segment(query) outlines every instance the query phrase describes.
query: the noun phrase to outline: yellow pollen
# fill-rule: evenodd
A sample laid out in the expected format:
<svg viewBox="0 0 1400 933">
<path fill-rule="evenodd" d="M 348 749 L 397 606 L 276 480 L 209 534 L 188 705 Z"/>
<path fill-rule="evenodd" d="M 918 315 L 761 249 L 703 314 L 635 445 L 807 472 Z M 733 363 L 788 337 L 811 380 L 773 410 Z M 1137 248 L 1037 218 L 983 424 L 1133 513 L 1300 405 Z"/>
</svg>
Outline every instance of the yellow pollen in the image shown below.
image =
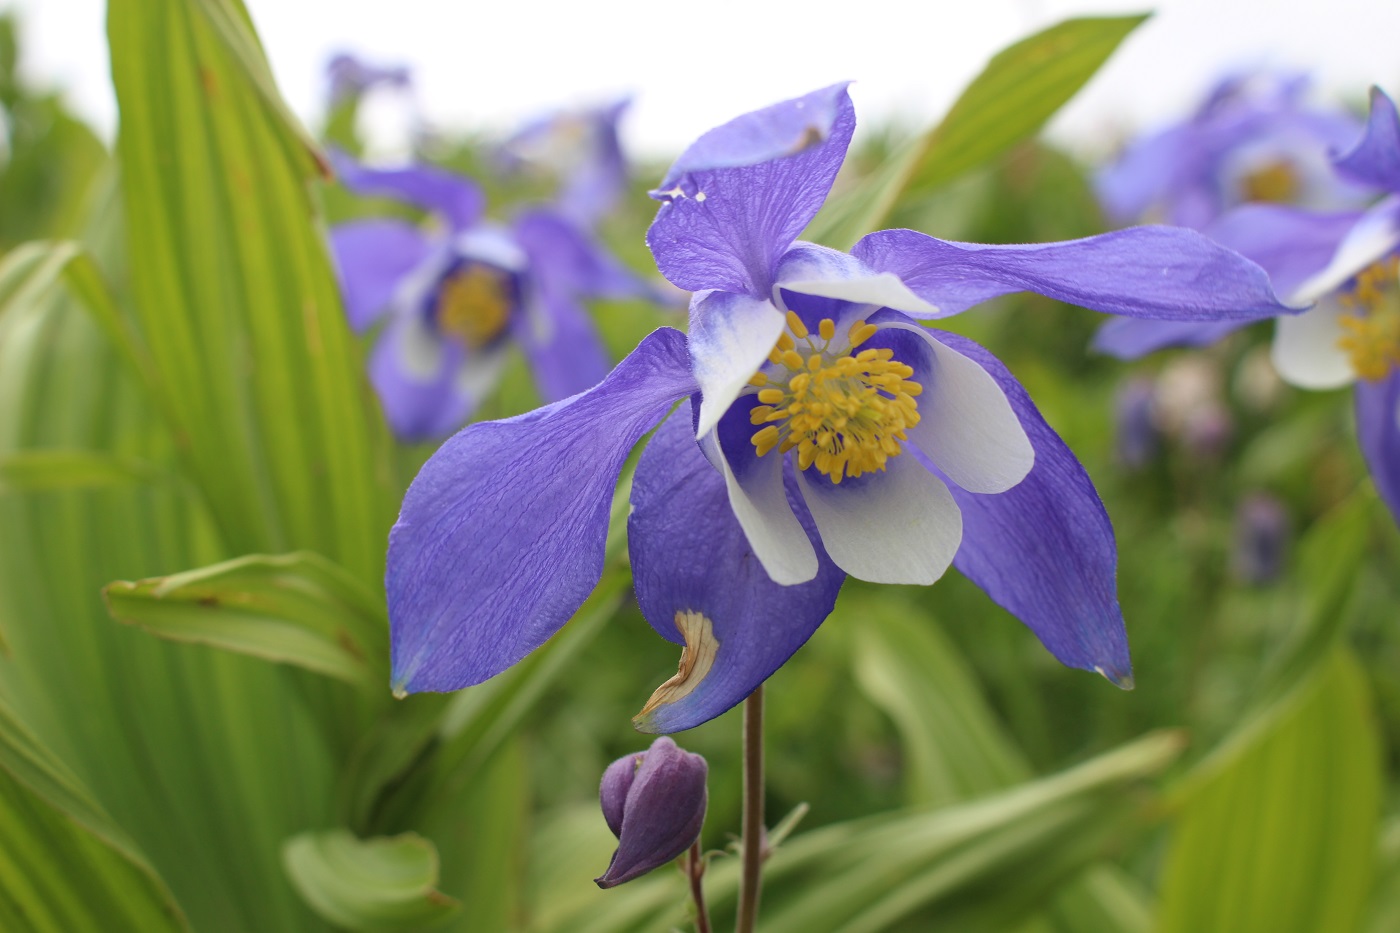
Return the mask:
<svg viewBox="0 0 1400 933">
<path fill-rule="evenodd" d="M 506 276 L 502 273 L 480 264 L 469 264 L 445 277 L 440 287 L 435 310 L 437 327 L 442 333 L 459 338 L 471 349 L 479 349 L 500 335 L 508 323 L 510 308 Z"/>
<path fill-rule="evenodd" d="M 1265 165 L 1244 176 L 1241 183 L 1243 200 L 1282 203 L 1289 203 L 1297 199 L 1301 187 L 1299 178 L 1294 168 L 1286 161 L 1276 161 Z"/>
<path fill-rule="evenodd" d="M 759 457 L 776 449 L 783 453 L 796 449 L 799 469 L 814 467 L 835 482 L 886 469 L 888 459 L 901 453 L 906 430 L 920 423 L 915 398 L 923 391 L 920 384 L 908 381 L 914 374 L 912 367 L 893 359 L 894 350 L 869 348 L 851 356 L 846 347 L 832 346 L 837 327 L 831 318 L 818 324 L 819 345 L 801 322 L 791 332 L 808 343 L 803 352 L 796 351 L 796 342 L 785 331 L 769 358 L 771 364 L 785 368 L 788 375 L 759 373 L 751 383 L 764 386 L 757 394 L 759 405 L 750 410 L 750 422 L 759 428 L 751 438 Z M 879 328 L 859 320 L 847 331 L 851 348 L 870 339 Z"/>
<path fill-rule="evenodd" d="M 1337 344 L 1350 358 L 1353 367 L 1359 377 L 1372 381 L 1381 380 L 1400 364 L 1400 286 L 1396 283 L 1400 268 L 1400 257 L 1393 256 L 1374 264 L 1358 274 L 1351 289 L 1340 294 L 1340 302 L 1346 310 L 1339 321 L 1344 333 Z"/>
</svg>

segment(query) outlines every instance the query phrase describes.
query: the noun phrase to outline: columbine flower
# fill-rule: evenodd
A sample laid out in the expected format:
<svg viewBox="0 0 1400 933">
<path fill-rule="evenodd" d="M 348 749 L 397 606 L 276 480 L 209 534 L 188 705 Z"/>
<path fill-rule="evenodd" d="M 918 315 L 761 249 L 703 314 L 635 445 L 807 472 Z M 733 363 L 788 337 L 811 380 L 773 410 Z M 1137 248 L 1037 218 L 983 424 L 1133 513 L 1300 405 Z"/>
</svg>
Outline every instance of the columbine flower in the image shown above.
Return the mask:
<svg viewBox="0 0 1400 933">
<path fill-rule="evenodd" d="M 842 84 L 750 114 L 709 132 L 684 152 L 654 196 L 664 201 L 647 239 L 669 281 L 693 293 L 690 340 L 664 327 L 651 335 L 593 390 L 518 419 L 469 427 L 443 445 L 412 484 L 391 537 L 386 581 L 393 632 L 393 684 L 399 690 L 449 690 L 479 682 L 513 664 L 556 631 L 589 593 L 601 573 L 612 489 L 629 449 L 681 399 L 691 398 L 655 435 L 639 461 L 632 491 L 629 544 L 638 603 L 657 633 L 684 646 L 679 672 L 652 695 L 636 722 L 643 731 L 675 732 L 706 721 L 738 703 L 796 652 L 828 614 L 846 574 L 877 582 L 932 583 L 952 563 L 1030 627 L 1061 661 L 1128 683 L 1131 668 L 1114 583 L 1116 552 L 1108 519 L 1086 473 L 1003 365 L 975 343 L 915 322 L 955 313 L 993 296 L 1027 289 L 1110 312 L 1194 320 L 1279 313 L 1263 271 L 1192 232 L 1148 227 L 1067 243 L 1009 247 L 951 243 L 906 230 L 871 234 L 849 255 L 794 240 L 819 208 L 845 155 L 855 120 Z"/>
<path fill-rule="evenodd" d="M 699 839 L 707 807 L 707 764 L 703 756 L 683 751 L 669 737 L 657 738 L 646 752 L 625 756 L 608 766 L 600 783 L 600 802 L 607 825 L 620 842 L 605 873 L 594 881 L 603 889 L 630 881 L 677 858 Z"/>
<path fill-rule="evenodd" d="M 628 98 L 599 107 L 558 112 L 529 123 L 502 145 L 502 152 L 510 166 L 522 163 L 540 164 L 553 171 L 562 180 L 554 207 L 583 228 L 592 228 L 617 205 L 627 188 L 628 170 L 618 132 L 618 123 L 631 102 Z"/>
<path fill-rule="evenodd" d="M 1367 191 L 1336 178 L 1327 163 L 1328 152 L 1354 140 L 1360 126 L 1348 113 L 1310 107 L 1303 102 L 1308 82 L 1303 76 L 1263 73 L 1232 75 L 1218 83 L 1196 113 L 1183 122 L 1139 140 L 1100 173 L 1095 183 L 1106 213 L 1117 223 L 1139 222 L 1151 212 L 1171 223 L 1202 230 L 1228 208 L 1247 202 L 1268 201 L 1326 210 L 1358 204 Z"/>
<path fill-rule="evenodd" d="M 1369 120 L 1360 144 L 1334 162 L 1337 172 L 1357 183 L 1392 192 L 1365 212 L 1314 213 L 1278 206 L 1260 205 L 1241 207 L 1209 228 L 1212 237 L 1260 263 L 1293 305 L 1314 305 L 1305 313 L 1278 319 L 1272 357 L 1284 380 L 1303 388 L 1328 389 L 1354 383 L 1358 435 L 1363 452 L 1382 498 L 1400 522 L 1400 286 L 1396 286 L 1400 256 L 1400 116 L 1389 96 L 1374 88 Z M 1114 321 L 1105 326 L 1096 339 L 1096 347 L 1121 358 L 1132 358 L 1166 346 L 1207 344 L 1243 324 L 1232 321 L 1204 328 L 1137 321 Z"/>
<path fill-rule="evenodd" d="M 545 401 L 563 399 L 596 383 L 607 371 L 607 359 L 589 317 L 578 301 L 580 296 L 623 296 L 644 293 L 645 288 L 585 232 L 553 210 L 544 207 L 525 210 L 507 227 L 483 219 L 484 195 L 471 180 L 427 166 L 377 171 L 338 155 L 334 161 L 341 181 L 357 193 L 395 197 L 432 213 L 442 229 L 432 233 L 404 221 L 385 219 L 355 221 L 335 228 L 331 236 L 347 312 L 353 328 L 363 331 L 382 319 L 386 322 L 370 360 L 370 376 L 395 434 L 410 440 L 438 438 L 461 426 L 495 382 L 512 341 L 523 349 Z"/>
<path fill-rule="evenodd" d="M 409 69 L 405 66 L 379 66 L 368 63 L 350 53 L 338 53 L 327 64 L 327 75 L 329 82 L 328 98 L 330 107 L 334 108 L 353 98 L 357 98 L 373 88 L 383 86 L 402 89 L 408 87 L 411 79 Z"/>
</svg>

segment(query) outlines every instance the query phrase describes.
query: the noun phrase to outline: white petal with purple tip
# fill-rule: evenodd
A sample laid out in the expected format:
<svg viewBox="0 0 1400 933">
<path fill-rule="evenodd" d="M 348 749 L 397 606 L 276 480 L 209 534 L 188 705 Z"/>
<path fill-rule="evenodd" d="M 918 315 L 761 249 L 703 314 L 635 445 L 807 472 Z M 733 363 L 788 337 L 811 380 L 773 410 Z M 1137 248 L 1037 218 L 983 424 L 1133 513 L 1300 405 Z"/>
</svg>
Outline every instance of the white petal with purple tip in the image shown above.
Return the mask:
<svg viewBox="0 0 1400 933">
<path fill-rule="evenodd" d="M 1300 315 L 1278 317 L 1272 348 L 1272 360 L 1281 377 L 1290 384 L 1309 389 L 1329 389 L 1344 386 L 1354 381 L 1356 377 L 1349 357 L 1338 344 L 1345 333 L 1340 325 L 1343 309 L 1335 297 L 1330 296 Z"/>
<path fill-rule="evenodd" d="M 917 333 L 932 349 L 934 356 L 933 373 L 917 400 L 920 423 L 907 431 L 910 440 L 923 450 L 945 475 L 963 489 L 976 493 L 1000 493 L 1017 485 L 1034 466 L 1034 450 L 1019 419 L 997 381 L 976 362 L 940 342 L 919 326 L 893 322 L 882 326 Z M 916 372 L 915 379 L 928 378 Z"/>
<path fill-rule="evenodd" d="M 844 572 L 868 582 L 898 584 L 931 584 L 943 575 L 958 550 L 962 535 L 962 515 L 946 485 L 907 453 L 888 460 L 886 470 L 834 485 L 810 469 L 798 473 L 799 484 L 829 556 Z"/>
<path fill-rule="evenodd" d="M 711 433 L 700 441 L 708 459 L 719 466 L 724 476 L 730 505 L 751 547 L 771 579 L 782 585 L 795 585 L 812 580 L 818 572 L 818 560 L 813 547 L 787 500 L 783 478 L 783 457 L 775 455 L 756 459 L 741 483 L 720 449 L 715 433 Z"/>
</svg>

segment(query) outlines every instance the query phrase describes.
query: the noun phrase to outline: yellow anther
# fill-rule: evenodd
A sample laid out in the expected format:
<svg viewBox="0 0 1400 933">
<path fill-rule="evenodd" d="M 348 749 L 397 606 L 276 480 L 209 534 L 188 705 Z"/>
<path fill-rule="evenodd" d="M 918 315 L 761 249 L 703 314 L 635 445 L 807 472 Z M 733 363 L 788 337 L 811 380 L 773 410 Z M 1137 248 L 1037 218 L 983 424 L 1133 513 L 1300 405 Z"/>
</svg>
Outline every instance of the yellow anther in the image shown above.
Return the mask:
<svg viewBox="0 0 1400 933">
<path fill-rule="evenodd" d="M 792 351 L 795 347 L 795 341 L 789 333 L 785 332 L 779 336 L 777 343 L 777 348 L 781 351 Z"/>
<path fill-rule="evenodd" d="M 768 381 L 766 374 L 759 372 L 749 379 L 749 384 L 753 386 L 760 387 L 767 385 Z"/>
<path fill-rule="evenodd" d="M 1284 161 L 1276 161 L 1265 165 L 1244 176 L 1241 184 L 1243 200 L 1283 203 L 1296 201 L 1301 185 L 1299 177 L 1292 165 Z"/>
<path fill-rule="evenodd" d="M 761 390 L 758 394 L 758 398 L 761 403 L 768 405 L 775 405 L 781 403 L 786 398 L 786 394 L 783 390 L 776 388 L 768 388 Z"/>
<path fill-rule="evenodd" d="M 849 333 L 850 339 L 850 345 L 852 348 L 857 347 L 871 338 L 878 331 L 877 325 L 869 324 L 862 320 L 858 320 L 852 326 Z"/>
<path fill-rule="evenodd" d="M 796 312 L 789 310 L 786 315 L 787 326 L 793 335 L 798 339 L 804 339 L 808 337 L 809 333 L 807 328 Z"/>
<path fill-rule="evenodd" d="M 1371 381 L 1382 380 L 1400 365 L 1400 288 L 1397 284 L 1397 275 L 1400 271 L 1400 258 L 1391 257 L 1374 264 L 1358 274 L 1351 289 L 1340 296 L 1341 304 L 1349 310 L 1338 320 L 1344 332 L 1336 344 L 1349 356 L 1353 368 L 1359 377 Z"/>
<path fill-rule="evenodd" d="M 470 263 L 446 276 L 439 287 L 435 309 L 435 322 L 441 333 L 460 339 L 470 349 L 475 350 L 487 345 L 504 331 L 509 321 L 511 307 L 507 277 L 504 272 L 478 263 Z"/>
<path fill-rule="evenodd" d="M 907 429 L 920 423 L 915 398 L 923 388 L 907 379 L 915 373 L 912 367 L 893 359 L 894 351 L 886 348 L 861 350 L 857 355 L 837 355 L 843 348 L 825 346 L 804 356 L 780 341 L 768 359 L 790 371 L 783 388 L 782 377 L 766 374 L 757 398 L 761 404 L 750 411 L 751 424 L 760 427 L 751 438 L 759 457 L 777 449 L 784 453 L 796 449 L 799 469 L 815 468 L 835 482 L 886 469 L 889 458 L 900 454 Z M 835 338 L 835 321 L 826 318 L 817 327 L 825 345 Z M 850 331 L 851 338 L 868 339 L 878 328 L 859 321 Z"/>
</svg>

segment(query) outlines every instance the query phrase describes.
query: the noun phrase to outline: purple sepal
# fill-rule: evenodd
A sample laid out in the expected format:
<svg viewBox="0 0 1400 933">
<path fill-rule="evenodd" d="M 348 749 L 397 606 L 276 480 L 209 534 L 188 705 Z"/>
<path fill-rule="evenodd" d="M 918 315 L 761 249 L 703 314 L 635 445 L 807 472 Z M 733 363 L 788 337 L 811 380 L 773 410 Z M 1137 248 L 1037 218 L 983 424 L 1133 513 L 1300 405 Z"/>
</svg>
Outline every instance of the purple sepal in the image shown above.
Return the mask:
<svg viewBox="0 0 1400 933">
<path fill-rule="evenodd" d="M 1355 408 L 1359 443 L 1379 494 L 1390 510 L 1396 522 L 1400 525 L 1400 370 L 1393 370 L 1385 379 L 1377 381 L 1359 380 L 1355 386 Z"/>
<path fill-rule="evenodd" d="M 689 291 L 716 289 L 768 298 L 775 264 L 819 210 L 844 159 L 855 124 L 854 110 L 843 83 L 739 117 L 706 133 L 682 154 L 652 197 L 663 202 L 646 236 L 661 273 L 676 286 Z"/>
<path fill-rule="evenodd" d="M 1248 204 L 1227 212 L 1203 231 L 1209 238 L 1255 263 L 1267 272 L 1277 292 L 1286 296 L 1313 275 L 1326 267 L 1343 240 L 1364 214 L 1360 211 L 1319 212 L 1281 205 L 1265 204 Z"/>
<path fill-rule="evenodd" d="M 528 256 L 534 275 L 552 291 L 603 297 L 623 298 L 650 294 L 649 287 L 599 243 L 596 238 L 556 211 L 536 207 L 520 214 L 511 226 L 516 241 Z"/>
<path fill-rule="evenodd" d="M 1094 351 L 1125 360 L 1133 360 L 1167 347 L 1202 347 L 1210 345 L 1254 322 L 1237 320 L 1208 323 L 1192 321 L 1166 321 L 1135 318 L 1114 318 L 1103 324 L 1092 339 L 1091 347 Z"/>
<path fill-rule="evenodd" d="M 412 317 L 396 316 L 390 320 L 371 352 L 368 364 L 369 377 L 381 402 L 385 417 L 396 437 L 409 442 L 419 442 L 439 439 L 457 429 L 469 418 L 479 401 L 466 391 L 459 376 L 464 358 L 463 350 L 456 342 L 443 340 L 422 328 L 415 338 L 413 328 L 422 326 Z M 438 358 L 418 373 L 408 359 L 412 344 L 428 344 Z"/>
<path fill-rule="evenodd" d="M 630 881 L 677 858 L 698 840 L 703 824 L 707 805 L 707 764 L 703 756 L 683 751 L 669 737 L 659 737 L 645 753 L 624 756 L 606 770 L 600 786 L 600 798 L 606 821 L 620 842 L 605 873 L 594 882 L 605 889 Z"/>
<path fill-rule="evenodd" d="M 390 532 L 386 584 L 391 631 L 392 686 L 397 692 L 448 691 L 481 682 L 515 663 L 558 631 L 588 595 L 601 575 L 612 492 L 622 465 L 633 445 L 663 417 L 671 404 L 695 391 L 684 335 L 664 327 L 652 333 L 598 386 L 577 396 L 512 419 L 471 425 L 451 438 L 428 460 L 406 493 L 398 521 Z"/>
<path fill-rule="evenodd" d="M 412 224 L 394 220 L 361 220 L 340 225 L 330 230 L 330 243 L 338 274 L 347 317 L 352 328 L 357 331 L 365 330 L 387 311 L 389 303 L 403 278 L 427 258 L 433 247 Z"/>
<path fill-rule="evenodd" d="M 1354 149 L 1334 161 L 1335 169 L 1344 177 L 1365 185 L 1372 185 L 1393 192 L 1400 192 L 1400 116 L 1393 101 L 1378 87 L 1372 87 L 1370 96 L 1371 108 L 1365 134 L 1361 141 Z"/>
<path fill-rule="evenodd" d="M 953 565 L 1000 605 L 1027 625 L 1058 660 L 1072 667 L 1098 671 L 1118 686 L 1131 687 L 1132 677 L 1125 626 L 1116 591 L 1117 552 L 1112 526 L 1090 478 L 1075 456 L 1040 414 L 1024 389 L 999 360 L 970 340 L 939 330 L 933 336 L 976 361 L 998 381 L 1019 416 L 1036 452 L 1035 465 L 1027 477 L 1009 491 L 988 495 L 973 494 L 950 485 L 963 517 L 963 539 Z"/>
<path fill-rule="evenodd" d="M 1143 217 L 1150 207 L 1165 197 L 1183 161 L 1183 154 L 1188 148 L 1190 126 L 1170 128 L 1139 140 L 1130 145 L 1119 158 L 1100 171 L 1094 181 L 1096 192 L 1107 216 L 1117 223 L 1131 223 Z"/>
<path fill-rule="evenodd" d="M 593 322 L 581 305 L 567 294 L 552 293 L 542 289 L 534 310 L 543 318 L 537 322 L 522 314 L 514 332 L 527 359 L 541 397 L 546 402 L 554 402 L 584 391 L 604 378 L 609 370 L 607 355 Z"/>
<path fill-rule="evenodd" d="M 356 97 L 379 85 L 401 88 L 407 88 L 412 80 L 408 66 L 379 66 L 367 63 L 353 54 L 341 52 L 333 56 L 327 64 L 326 70 L 329 81 L 329 101 L 332 108 L 352 97 Z"/>
<path fill-rule="evenodd" d="M 1256 319 L 1296 311 L 1279 302 L 1263 269 L 1195 232 L 1179 228 L 1144 226 L 1066 242 L 999 246 L 943 241 L 912 230 L 889 230 L 868 234 L 851 251 L 875 270 L 896 273 L 916 295 L 938 306 L 945 317 L 991 298 L 1020 291 L 1031 291 L 1065 302 L 1113 314 L 1171 320 L 1214 321 L 1227 318 Z"/>
<path fill-rule="evenodd" d="M 401 200 L 444 217 L 454 230 L 465 230 L 480 221 L 485 205 L 485 197 L 479 186 L 465 177 L 426 165 L 417 165 L 395 169 L 376 169 L 365 166 L 343 152 L 330 148 L 328 154 L 338 179 L 348 188 L 358 194 L 370 196 L 385 196 Z"/>
<path fill-rule="evenodd" d="M 676 617 L 680 613 L 698 613 L 708 619 L 718 648 L 709 671 L 684 697 L 642 713 L 633 724 L 643 732 L 668 733 L 693 728 L 738 705 L 805 643 L 831 611 L 845 575 L 827 556 L 789 475 L 787 495 L 817 553 L 820 568 L 812 581 L 787 587 L 774 583 L 757 560 L 730 506 L 723 478 L 704 456 L 694 438 L 692 409 L 684 404 L 655 434 L 639 460 L 631 496 L 633 510 L 629 520 L 629 543 L 637 600 L 646 619 L 663 638 L 683 644 Z"/>
</svg>

